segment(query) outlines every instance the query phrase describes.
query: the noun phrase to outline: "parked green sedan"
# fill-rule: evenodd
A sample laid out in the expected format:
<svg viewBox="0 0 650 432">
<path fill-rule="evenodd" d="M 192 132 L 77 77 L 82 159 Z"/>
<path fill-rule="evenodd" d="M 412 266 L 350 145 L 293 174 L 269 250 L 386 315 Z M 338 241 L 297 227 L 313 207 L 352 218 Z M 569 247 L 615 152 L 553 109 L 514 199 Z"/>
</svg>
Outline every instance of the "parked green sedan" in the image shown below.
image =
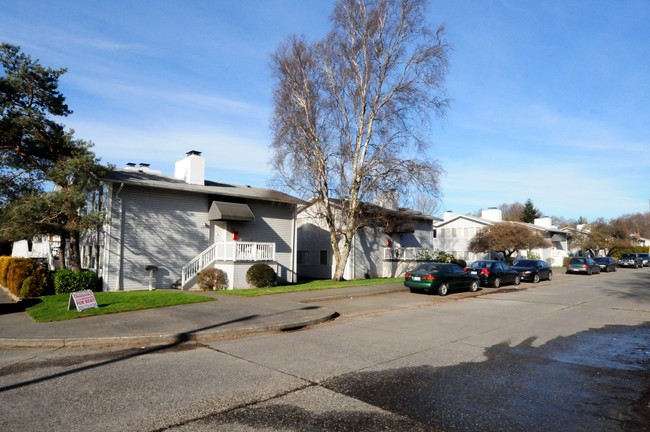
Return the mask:
<svg viewBox="0 0 650 432">
<path fill-rule="evenodd" d="M 478 276 L 467 273 L 458 264 L 434 263 L 419 264 L 419 266 L 405 274 L 405 278 L 404 285 L 410 288 L 411 292 L 423 291 L 428 293 L 435 292 L 442 296 L 447 295 L 450 290 L 463 290 L 467 289 L 472 292 L 477 291 L 480 283 Z"/>
</svg>

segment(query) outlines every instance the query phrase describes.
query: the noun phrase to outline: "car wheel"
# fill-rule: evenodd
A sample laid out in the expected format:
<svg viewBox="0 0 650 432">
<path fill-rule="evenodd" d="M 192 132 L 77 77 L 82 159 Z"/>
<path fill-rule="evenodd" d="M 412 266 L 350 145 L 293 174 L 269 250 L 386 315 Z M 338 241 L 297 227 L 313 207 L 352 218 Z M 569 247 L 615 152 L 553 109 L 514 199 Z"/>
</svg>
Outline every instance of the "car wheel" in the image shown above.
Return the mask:
<svg viewBox="0 0 650 432">
<path fill-rule="evenodd" d="M 549 272 L 548 277 L 548 281 L 552 281 L 553 277 L 553 273 L 551 272 Z"/>
<path fill-rule="evenodd" d="M 496 277 L 498 278 L 495 278 L 493 284 L 494 288 L 499 288 L 501 283 L 501 282 L 500 278 Z"/>
<path fill-rule="evenodd" d="M 538 283 L 540 280 L 539 274 L 535 274 L 533 278 L 533 283 Z"/>
<path fill-rule="evenodd" d="M 521 281 L 521 279 L 519 275 L 518 274 L 515 278 L 514 283 L 516 285 L 520 285 Z"/>
<path fill-rule="evenodd" d="M 444 283 L 440 285 L 437 291 L 437 292 L 440 296 L 444 296 L 447 295 L 448 291 L 448 287 L 446 283 L 445 285 Z"/>
<path fill-rule="evenodd" d="M 476 281 L 472 281 L 469 287 L 469 291 L 472 292 L 476 292 L 478 289 L 478 283 Z"/>
</svg>

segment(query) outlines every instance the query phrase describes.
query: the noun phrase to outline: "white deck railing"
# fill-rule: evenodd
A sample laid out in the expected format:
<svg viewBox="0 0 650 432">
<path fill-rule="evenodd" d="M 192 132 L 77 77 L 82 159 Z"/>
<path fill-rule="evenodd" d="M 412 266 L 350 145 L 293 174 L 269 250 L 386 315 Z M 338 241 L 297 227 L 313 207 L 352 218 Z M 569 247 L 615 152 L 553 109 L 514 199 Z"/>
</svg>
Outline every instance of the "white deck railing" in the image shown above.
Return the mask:
<svg viewBox="0 0 650 432">
<path fill-rule="evenodd" d="M 433 253 L 432 249 L 426 249 L 418 247 L 402 247 L 398 248 L 384 248 L 384 261 L 390 260 L 407 261 L 420 259 L 425 258 L 424 254 L 428 253 Z"/>
<path fill-rule="evenodd" d="M 275 261 L 275 243 L 243 242 L 224 242 L 212 244 L 182 268 L 182 275 L 181 286 L 185 287 L 186 282 L 190 280 L 200 272 L 217 261 Z"/>
</svg>

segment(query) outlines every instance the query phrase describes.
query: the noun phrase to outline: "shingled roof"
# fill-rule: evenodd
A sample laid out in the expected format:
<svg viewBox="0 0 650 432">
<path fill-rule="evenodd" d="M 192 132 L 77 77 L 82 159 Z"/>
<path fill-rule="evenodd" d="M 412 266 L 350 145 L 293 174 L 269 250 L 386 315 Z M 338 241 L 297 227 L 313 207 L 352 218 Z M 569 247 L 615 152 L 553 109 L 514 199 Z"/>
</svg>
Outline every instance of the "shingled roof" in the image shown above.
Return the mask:
<svg viewBox="0 0 650 432">
<path fill-rule="evenodd" d="M 189 184 L 172 176 L 145 169 L 130 169 L 113 169 L 104 180 L 111 183 L 122 183 L 130 185 L 160 189 L 198 193 L 209 195 L 219 195 L 223 196 L 294 204 L 301 204 L 303 201 L 295 197 L 276 190 L 256 187 L 215 182 L 206 180 L 204 185 L 199 185 Z"/>
</svg>

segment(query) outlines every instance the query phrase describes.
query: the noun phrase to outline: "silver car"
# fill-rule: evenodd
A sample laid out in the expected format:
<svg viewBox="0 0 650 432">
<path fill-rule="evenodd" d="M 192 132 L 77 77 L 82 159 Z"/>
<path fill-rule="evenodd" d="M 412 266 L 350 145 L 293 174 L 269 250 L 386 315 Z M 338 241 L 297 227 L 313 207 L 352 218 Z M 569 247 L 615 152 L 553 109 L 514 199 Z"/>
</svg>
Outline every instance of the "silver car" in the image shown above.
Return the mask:
<svg viewBox="0 0 650 432">
<path fill-rule="evenodd" d="M 631 253 L 622 254 L 619 258 L 618 263 L 618 267 L 627 267 L 638 268 L 643 267 L 643 262 L 642 258 L 637 255 L 639 254 Z"/>
</svg>

